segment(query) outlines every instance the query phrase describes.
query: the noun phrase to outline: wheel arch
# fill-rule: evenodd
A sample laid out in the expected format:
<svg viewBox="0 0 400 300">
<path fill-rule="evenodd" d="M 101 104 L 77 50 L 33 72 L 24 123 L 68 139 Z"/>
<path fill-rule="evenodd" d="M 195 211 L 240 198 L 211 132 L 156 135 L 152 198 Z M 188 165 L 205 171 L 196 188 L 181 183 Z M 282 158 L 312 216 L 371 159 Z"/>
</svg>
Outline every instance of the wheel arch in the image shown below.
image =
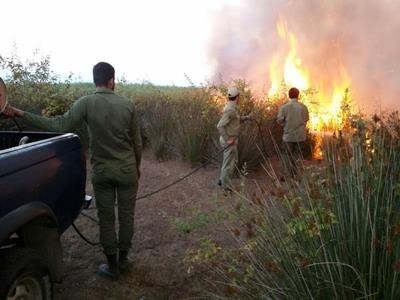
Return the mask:
<svg viewBox="0 0 400 300">
<path fill-rule="evenodd" d="M 5 244 L 9 240 L 11 236 L 17 233 L 20 241 L 19 246 L 35 249 L 41 252 L 45 258 L 53 280 L 60 282 L 62 273 L 62 249 L 60 241 L 60 234 L 57 220 L 52 210 L 45 204 L 41 202 L 31 202 L 14 210 L 0 219 L 0 246 Z"/>
</svg>

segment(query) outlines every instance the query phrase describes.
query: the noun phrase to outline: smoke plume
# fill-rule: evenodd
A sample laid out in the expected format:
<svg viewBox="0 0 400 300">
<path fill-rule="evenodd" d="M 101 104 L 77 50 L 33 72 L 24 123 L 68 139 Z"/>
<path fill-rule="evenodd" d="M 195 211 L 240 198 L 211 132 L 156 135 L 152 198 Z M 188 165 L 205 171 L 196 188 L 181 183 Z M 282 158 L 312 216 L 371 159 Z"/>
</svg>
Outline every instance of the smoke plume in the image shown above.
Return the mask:
<svg viewBox="0 0 400 300">
<path fill-rule="evenodd" d="M 393 0 L 246 0 L 234 6 L 227 6 L 215 16 L 214 35 L 210 41 L 209 54 L 213 64 L 216 78 L 232 79 L 242 78 L 247 80 L 254 86 L 267 92 L 270 85 L 269 68 L 275 55 L 287 47 L 277 33 L 277 24 L 279 20 L 285 20 L 288 30 L 293 33 L 297 40 L 297 51 L 303 65 L 309 70 L 311 85 L 315 82 L 320 86 L 328 88 L 332 81 L 340 72 L 339 66 L 343 66 L 350 80 L 350 89 L 353 99 L 361 109 L 397 109 L 399 105 L 397 98 L 400 92 L 400 16 L 400 1 Z"/>
</svg>

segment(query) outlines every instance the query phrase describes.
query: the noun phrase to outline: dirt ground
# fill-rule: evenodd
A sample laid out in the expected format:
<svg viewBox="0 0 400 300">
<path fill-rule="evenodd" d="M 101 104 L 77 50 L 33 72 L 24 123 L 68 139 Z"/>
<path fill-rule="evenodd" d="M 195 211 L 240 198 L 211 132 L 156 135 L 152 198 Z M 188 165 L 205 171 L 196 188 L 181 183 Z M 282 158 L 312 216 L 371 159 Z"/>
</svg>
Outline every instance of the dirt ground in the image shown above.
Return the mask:
<svg viewBox="0 0 400 300">
<path fill-rule="evenodd" d="M 62 283 L 56 286 L 57 299 L 163 299 L 206 299 L 208 290 L 205 280 L 209 274 L 201 273 L 189 274 L 183 260 L 187 249 L 198 248 L 203 238 L 208 237 L 223 245 L 232 245 L 234 239 L 230 231 L 226 227 L 223 220 L 192 228 L 186 233 L 184 228 L 178 226 L 177 220 L 185 221 L 190 220 L 200 213 L 211 215 L 217 210 L 230 209 L 230 196 L 226 196 L 216 184 L 219 173 L 218 165 L 203 168 L 192 176 L 166 190 L 147 198 L 137 201 L 135 215 L 135 232 L 132 249 L 129 256 L 133 263 L 129 271 L 123 274 L 119 281 L 113 282 L 96 275 L 98 265 L 105 261 L 100 246 L 91 247 L 79 237 L 71 227 L 64 234 L 62 238 L 64 253 L 64 278 Z M 157 162 L 149 153 L 145 153 L 142 166 L 142 176 L 140 180 L 138 196 L 144 195 L 169 183 L 193 170 L 188 164 L 176 161 Z M 98 241 L 98 228 L 96 223 L 81 215 L 74 223 L 91 241 Z M 248 176 L 249 182 L 262 184 L 268 180 L 264 170 L 250 172 Z M 96 218 L 95 203 L 92 203 L 92 209 L 84 212 Z M 88 187 L 89 193 L 93 194 L 90 183 Z"/>
</svg>

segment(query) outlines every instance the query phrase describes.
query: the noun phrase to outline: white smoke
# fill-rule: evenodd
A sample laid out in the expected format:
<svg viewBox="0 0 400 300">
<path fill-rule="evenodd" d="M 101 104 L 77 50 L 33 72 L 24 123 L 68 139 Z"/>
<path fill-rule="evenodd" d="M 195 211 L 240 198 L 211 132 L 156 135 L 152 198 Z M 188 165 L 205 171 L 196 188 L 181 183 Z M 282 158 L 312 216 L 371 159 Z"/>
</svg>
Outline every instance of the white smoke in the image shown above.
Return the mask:
<svg viewBox="0 0 400 300">
<path fill-rule="evenodd" d="M 284 18 L 290 31 L 296 36 L 298 43 L 298 56 L 302 58 L 304 66 L 309 69 L 311 74 L 318 74 L 319 79 L 329 84 L 331 74 L 337 71 L 338 63 L 343 63 L 351 80 L 350 90 L 356 103 L 362 108 L 387 109 L 395 109 L 399 107 L 397 96 L 400 92 L 400 21 L 400 1 L 396 0 L 244 0 L 237 6 L 224 7 L 215 18 L 214 35 L 210 41 L 209 56 L 215 67 L 215 76 L 226 79 L 241 78 L 248 80 L 257 87 L 269 88 L 269 66 L 275 53 L 281 51 L 282 43 L 277 34 L 276 25 L 279 19 Z"/>
</svg>

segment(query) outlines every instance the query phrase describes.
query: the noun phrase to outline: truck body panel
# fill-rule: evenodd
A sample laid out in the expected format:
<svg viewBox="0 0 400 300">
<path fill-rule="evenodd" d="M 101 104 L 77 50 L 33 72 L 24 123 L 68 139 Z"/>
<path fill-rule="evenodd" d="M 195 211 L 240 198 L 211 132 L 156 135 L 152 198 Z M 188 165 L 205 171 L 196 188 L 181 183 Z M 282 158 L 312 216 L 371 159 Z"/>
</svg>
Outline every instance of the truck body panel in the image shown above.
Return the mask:
<svg viewBox="0 0 400 300">
<path fill-rule="evenodd" d="M 42 202 L 50 208 L 56 217 L 60 234 L 69 227 L 79 214 L 83 204 L 85 195 L 86 173 L 86 159 L 79 138 L 74 134 L 45 133 L 33 132 L 0 132 L 0 218 L 28 203 L 35 202 Z M 24 137 L 28 137 L 28 143 L 18 146 L 18 142 Z"/>
</svg>

